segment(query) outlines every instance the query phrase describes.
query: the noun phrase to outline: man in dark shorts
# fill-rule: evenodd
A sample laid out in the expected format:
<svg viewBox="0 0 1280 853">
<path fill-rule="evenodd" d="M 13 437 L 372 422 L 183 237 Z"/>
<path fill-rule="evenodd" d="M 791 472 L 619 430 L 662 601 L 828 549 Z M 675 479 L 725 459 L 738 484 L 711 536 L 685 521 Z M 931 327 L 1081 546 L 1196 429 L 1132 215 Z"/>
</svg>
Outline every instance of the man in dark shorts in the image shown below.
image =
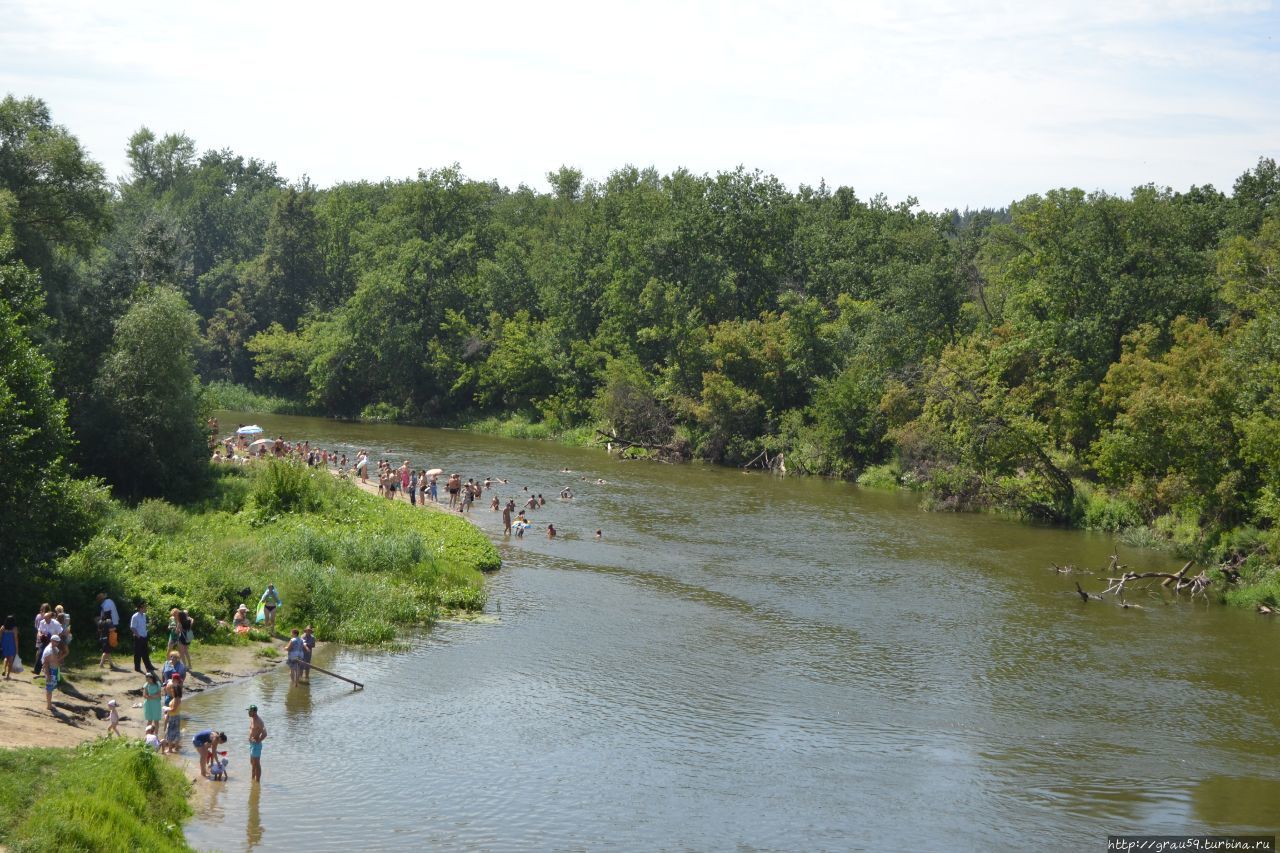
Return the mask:
<svg viewBox="0 0 1280 853">
<path fill-rule="evenodd" d="M 227 741 L 227 735 L 210 729 L 204 729 L 195 735 L 192 742 L 199 755 L 200 761 L 200 774 L 207 778 L 209 762 L 214 753 L 219 745 Z"/>
</svg>

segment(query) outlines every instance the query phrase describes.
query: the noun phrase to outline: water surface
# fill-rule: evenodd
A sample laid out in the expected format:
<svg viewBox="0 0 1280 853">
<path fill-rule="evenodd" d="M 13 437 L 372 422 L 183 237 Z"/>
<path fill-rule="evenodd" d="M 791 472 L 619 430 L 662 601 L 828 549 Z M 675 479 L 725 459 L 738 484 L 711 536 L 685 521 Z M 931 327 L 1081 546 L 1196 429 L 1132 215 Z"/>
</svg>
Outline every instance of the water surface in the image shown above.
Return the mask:
<svg viewBox="0 0 1280 853">
<path fill-rule="evenodd" d="M 498 542 L 505 564 L 490 582 L 489 622 L 440 625 L 399 653 L 326 649 L 317 662 L 366 683 L 363 693 L 317 675 L 309 688 L 290 690 L 285 672 L 192 698 L 187 707 L 199 720 L 231 731 L 232 782 L 201 786 L 187 836 L 196 848 L 228 850 L 365 849 L 1008 849 L 1033 836 L 1044 849 L 1102 849 L 1107 833 L 1267 832 L 1280 829 L 1280 660 L 1275 622 L 1214 605 L 1141 598 L 1143 611 L 1080 602 L 1073 584 L 1099 589 L 1096 579 L 1052 572 L 1049 563 L 1103 568 L 1116 546 L 1110 537 L 1027 526 L 991 516 L 921 513 L 913 497 L 813 479 L 783 479 L 722 469 L 617 461 L 600 452 L 436 430 L 220 412 L 223 425 L 256 419 L 269 431 L 348 451 L 364 446 L 394 461 L 509 479 L 496 493 L 523 502 L 526 486 L 548 500 L 525 539 L 501 542 L 499 516 L 478 504 L 472 515 Z M 243 741 L 248 703 L 256 702 L 270 730 L 260 791 L 248 783 Z M 1122 560 L 1146 568 L 1177 569 L 1168 556 L 1120 547 Z M 555 497 L 566 484 L 579 495 L 569 503 Z M 541 535 L 548 521 L 562 533 L 554 542 Z"/>
</svg>

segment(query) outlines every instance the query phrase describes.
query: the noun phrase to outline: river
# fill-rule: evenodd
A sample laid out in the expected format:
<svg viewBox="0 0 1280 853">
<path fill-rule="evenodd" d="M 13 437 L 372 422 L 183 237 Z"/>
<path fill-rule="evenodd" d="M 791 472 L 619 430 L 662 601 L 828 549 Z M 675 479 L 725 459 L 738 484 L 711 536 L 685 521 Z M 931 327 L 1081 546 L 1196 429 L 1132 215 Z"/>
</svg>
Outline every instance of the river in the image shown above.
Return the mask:
<svg viewBox="0 0 1280 853">
<path fill-rule="evenodd" d="M 285 671 L 193 697 L 187 704 L 196 721 L 231 731 L 231 782 L 199 785 L 187 839 L 200 850 L 393 849 L 792 850 L 1104 849 L 1107 833 L 1273 833 L 1280 829 L 1280 626 L 1267 617 L 1210 604 L 1141 598 L 1141 611 L 1079 600 L 1073 582 L 1100 590 L 1095 578 L 1057 574 L 1049 563 L 1103 568 L 1115 545 L 1107 536 L 1034 527 L 992 516 L 924 513 L 910 494 L 861 489 L 850 484 L 705 467 L 622 462 L 602 452 L 448 431 L 221 412 L 222 425 L 253 421 L 276 433 L 351 452 L 358 446 L 418 465 L 510 479 L 497 493 L 523 502 L 522 485 L 548 498 L 525 539 L 501 542 L 499 517 L 478 503 L 473 516 L 498 542 L 505 565 L 490 578 L 489 619 L 440 625 L 394 652 L 328 648 L 316 662 L 366 683 L 361 692 L 317 674 L 309 688 L 290 690 Z M 269 729 L 261 788 L 249 785 L 244 745 L 249 703 L 256 702 Z M 1144 568 L 1177 568 L 1170 556 L 1120 547 L 1123 561 Z M 570 503 L 555 498 L 565 484 L 578 494 Z M 548 521 L 562 533 L 552 542 L 542 534 Z"/>
</svg>

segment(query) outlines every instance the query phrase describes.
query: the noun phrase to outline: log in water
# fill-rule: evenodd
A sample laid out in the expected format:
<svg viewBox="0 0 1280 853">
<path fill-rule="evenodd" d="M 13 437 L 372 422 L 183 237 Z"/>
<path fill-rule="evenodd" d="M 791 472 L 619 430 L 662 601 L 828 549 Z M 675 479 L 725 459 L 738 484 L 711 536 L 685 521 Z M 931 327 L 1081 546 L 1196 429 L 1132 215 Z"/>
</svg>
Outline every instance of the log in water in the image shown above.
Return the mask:
<svg viewBox="0 0 1280 853">
<path fill-rule="evenodd" d="M 1130 596 L 1143 610 L 1082 602 L 1074 583 L 1097 593 L 1115 543 L 1110 537 L 1027 526 L 989 516 L 922 513 L 911 495 L 870 491 L 846 484 L 703 467 L 623 463 L 598 452 L 444 431 L 254 415 L 265 429 L 349 452 L 364 446 L 400 463 L 510 479 L 496 493 L 524 505 L 523 485 L 547 499 L 524 538 L 503 543 L 504 568 L 490 579 L 490 620 L 439 626 L 400 653 L 324 648 L 316 662 L 364 682 L 362 693 L 326 679 L 290 691 L 286 671 L 188 700 L 193 712 L 230 730 L 232 757 L 244 750 L 244 706 L 255 701 L 268 726 L 262 792 L 253 796 L 247 779 L 201 788 L 187 838 L 198 848 L 273 850 L 363 848 L 1006 849 L 1030 840 L 1049 849 L 1101 849 L 1109 832 L 1274 832 L 1280 824 L 1280 625 L 1265 616 L 1206 603 Z M 1121 547 L 1121 560 L 1135 571 L 1177 571 L 1182 561 Z M 485 494 L 472 515 L 496 537 L 502 527 Z M 1053 562 L 1097 569 L 1101 575 L 1055 573 Z M 552 542 L 542 534 L 548 521 L 560 532 Z M 221 412 L 223 424 L 250 419 Z"/>
</svg>

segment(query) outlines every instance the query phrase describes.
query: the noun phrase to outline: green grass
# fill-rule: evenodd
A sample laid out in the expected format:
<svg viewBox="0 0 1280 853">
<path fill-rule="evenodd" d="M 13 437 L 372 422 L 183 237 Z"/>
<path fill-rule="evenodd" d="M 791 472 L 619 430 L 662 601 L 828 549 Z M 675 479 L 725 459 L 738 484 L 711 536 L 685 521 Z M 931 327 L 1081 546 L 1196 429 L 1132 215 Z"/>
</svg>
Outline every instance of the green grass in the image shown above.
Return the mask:
<svg viewBox="0 0 1280 853">
<path fill-rule="evenodd" d="M 181 771 L 135 740 L 100 740 L 72 749 L 23 748 L 0 751 L 0 841 L 13 853 L 57 851 L 188 851 L 180 824 L 191 813 L 187 800 L 189 785 Z"/>
<path fill-rule="evenodd" d="M 212 409 L 218 409 L 261 414 L 307 414 L 309 409 L 304 404 L 284 398 L 261 394 L 235 383 L 224 381 L 214 381 L 205 384 L 203 390 L 206 401 Z"/>
<path fill-rule="evenodd" d="M 881 465 L 871 466 L 865 469 L 856 479 L 858 485 L 871 488 L 886 489 L 896 489 L 902 486 L 900 479 L 901 473 L 896 463 L 889 463 Z"/>
<path fill-rule="evenodd" d="M 508 438 L 550 441 L 570 446 L 592 446 L 598 444 L 595 438 L 595 425 L 589 424 L 573 427 L 565 427 L 552 421 L 533 421 L 522 413 L 501 417 L 489 417 L 462 423 L 459 428 L 478 433 Z"/>
<path fill-rule="evenodd" d="M 98 589 L 110 590 L 123 611 L 138 597 L 148 602 L 153 637 L 163 642 L 170 607 L 183 607 L 195 617 L 197 638 L 205 642 L 237 642 L 234 633 L 216 622 L 229 619 L 242 600 L 253 610 L 267 583 L 274 583 L 284 602 L 277 616 L 277 630 L 313 624 L 319 639 L 353 643 L 387 643 L 404 627 L 429 624 L 441 609 L 481 610 L 487 600 L 481 571 L 499 567 L 499 556 L 487 537 L 464 519 L 381 500 L 327 474 L 298 465 L 274 461 L 258 467 L 214 465 L 214 484 L 208 494 L 186 509 L 151 500 L 134 509 L 118 507 L 94 538 L 59 564 L 50 585 L 57 589 L 57 600 L 75 602 L 80 613 L 92 612 L 92 599 Z"/>
</svg>

